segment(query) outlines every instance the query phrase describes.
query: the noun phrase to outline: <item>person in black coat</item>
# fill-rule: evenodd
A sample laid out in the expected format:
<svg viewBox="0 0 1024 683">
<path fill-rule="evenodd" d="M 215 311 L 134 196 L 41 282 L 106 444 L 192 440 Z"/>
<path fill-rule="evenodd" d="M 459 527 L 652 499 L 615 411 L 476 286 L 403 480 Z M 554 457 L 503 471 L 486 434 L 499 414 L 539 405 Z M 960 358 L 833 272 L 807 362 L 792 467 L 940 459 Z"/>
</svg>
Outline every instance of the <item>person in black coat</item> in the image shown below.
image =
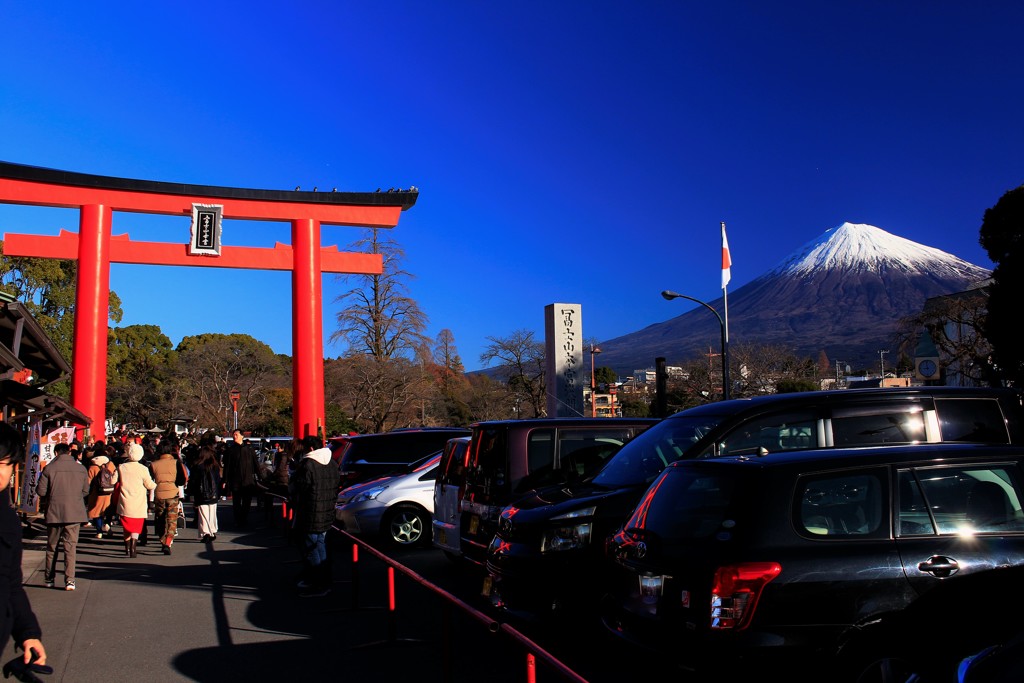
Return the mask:
<svg viewBox="0 0 1024 683">
<path fill-rule="evenodd" d="M 201 541 L 208 542 L 215 540 L 218 529 L 217 507 L 220 496 L 221 476 L 220 462 L 216 453 L 214 436 L 211 432 L 210 437 L 204 437 L 191 468 L 186 491 L 195 506 L 197 526 Z"/>
<path fill-rule="evenodd" d="M 257 491 L 256 478 L 258 462 L 255 450 L 245 441 L 242 431 L 235 429 L 232 436 L 233 440 L 227 444 L 223 462 L 223 484 L 231 493 L 235 527 L 242 528 L 247 526 L 249 512 L 254 495 Z"/>
<path fill-rule="evenodd" d="M 331 566 L 326 544 L 326 533 L 334 522 L 340 476 L 338 465 L 332 460 L 330 448 L 322 447 L 322 442 L 316 437 L 310 436 L 303 439 L 304 453 L 289 481 L 289 501 L 294 512 L 293 529 L 295 540 L 301 544 L 304 562 L 304 577 L 299 581 L 300 597 L 319 597 L 329 594 L 331 583 Z"/>
<path fill-rule="evenodd" d="M 9 495 L 5 495 L 0 503 L 0 652 L 4 649 L 12 634 L 24 653 L 23 662 L 28 663 L 36 656 L 35 663 L 42 665 L 46 663 L 46 652 L 41 641 L 41 629 L 23 586 L 22 565 L 22 526 Z M 6 422 L 0 422 L 0 490 L 7 491 L 15 467 L 24 459 L 24 435 Z"/>
</svg>

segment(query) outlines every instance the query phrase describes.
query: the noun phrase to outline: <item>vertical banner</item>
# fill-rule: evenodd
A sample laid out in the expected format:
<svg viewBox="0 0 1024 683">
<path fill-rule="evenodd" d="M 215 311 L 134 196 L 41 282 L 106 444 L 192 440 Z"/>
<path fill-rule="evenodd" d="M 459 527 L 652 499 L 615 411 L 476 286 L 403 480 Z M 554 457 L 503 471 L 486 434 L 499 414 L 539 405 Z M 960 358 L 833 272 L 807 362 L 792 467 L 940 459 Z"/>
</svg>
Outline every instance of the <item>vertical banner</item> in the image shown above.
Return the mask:
<svg viewBox="0 0 1024 683">
<path fill-rule="evenodd" d="M 54 457 L 54 446 L 59 443 L 69 443 L 75 438 L 75 427 L 60 427 L 43 435 L 41 422 L 34 422 L 31 426 L 25 466 L 25 475 L 22 481 L 21 501 L 19 507 L 20 512 L 33 513 L 38 512 L 38 497 L 35 490 L 41 471 Z"/>
<path fill-rule="evenodd" d="M 33 422 L 30 427 L 28 443 L 26 448 L 25 471 L 22 481 L 22 488 L 19 507 L 19 511 L 26 513 L 34 513 L 38 511 L 38 497 L 35 491 L 41 469 L 40 458 L 40 446 L 42 438 L 41 422 Z"/>
</svg>

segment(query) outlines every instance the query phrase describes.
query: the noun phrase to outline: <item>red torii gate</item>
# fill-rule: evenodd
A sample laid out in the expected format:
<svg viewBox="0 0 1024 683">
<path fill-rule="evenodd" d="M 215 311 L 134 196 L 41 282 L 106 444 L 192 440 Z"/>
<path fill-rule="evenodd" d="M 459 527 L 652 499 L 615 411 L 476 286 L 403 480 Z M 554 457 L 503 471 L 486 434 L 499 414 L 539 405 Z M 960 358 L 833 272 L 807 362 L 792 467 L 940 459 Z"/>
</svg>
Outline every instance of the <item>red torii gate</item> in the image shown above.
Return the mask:
<svg viewBox="0 0 1024 683">
<path fill-rule="evenodd" d="M 0 162 L 0 203 L 73 208 L 80 210 L 78 234 L 61 229 L 59 236 L 4 234 L 4 253 L 9 256 L 68 259 L 78 259 L 72 368 L 72 405 L 93 420 L 93 434 L 100 438 L 105 432 L 107 337 L 109 313 L 109 267 L 113 263 L 241 268 L 292 271 L 293 335 L 293 423 L 295 436 L 315 435 L 324 415 L 322 273 L 381 274 L 383 258 L 378 254 L 345 253 L 319 244 L 322 224 L 385 228 L 396 227 L 401 212 L 416 204 L 418 190 L 358 193 L 285 191 L 216 187 L 107 177 Z M 224 218 L 291 222 L 291 244 L 269 248 L 219 247 L 219 256 L 192 254 L 187 244 L 131 241 L 127 234 L 112 236 L 112 212 L 119 211 L 191 217 L 196 206 L 216 206 Z"/>
</svg>

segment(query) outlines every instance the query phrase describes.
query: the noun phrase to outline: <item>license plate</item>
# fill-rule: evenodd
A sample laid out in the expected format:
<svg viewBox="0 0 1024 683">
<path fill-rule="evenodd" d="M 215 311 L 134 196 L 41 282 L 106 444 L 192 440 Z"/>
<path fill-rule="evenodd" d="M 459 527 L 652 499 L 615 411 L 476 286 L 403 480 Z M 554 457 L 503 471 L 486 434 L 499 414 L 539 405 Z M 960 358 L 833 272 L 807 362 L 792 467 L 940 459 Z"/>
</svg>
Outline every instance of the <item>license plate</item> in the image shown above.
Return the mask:
<svg viewBox="0 0 1024 683">
<path fill-rule="evenodd" d="M 484 597 L 490 597 L 492 592 L 492 579 L 489 575 L 483 579 L 481 594 Z"/>
<path fill-rule="evenodd" d="M 476 535 L 478 531 L 479 525 L 479 517 L 475 515 L 470 516 L 468 533 L 471 535 Z"/>
</svg>

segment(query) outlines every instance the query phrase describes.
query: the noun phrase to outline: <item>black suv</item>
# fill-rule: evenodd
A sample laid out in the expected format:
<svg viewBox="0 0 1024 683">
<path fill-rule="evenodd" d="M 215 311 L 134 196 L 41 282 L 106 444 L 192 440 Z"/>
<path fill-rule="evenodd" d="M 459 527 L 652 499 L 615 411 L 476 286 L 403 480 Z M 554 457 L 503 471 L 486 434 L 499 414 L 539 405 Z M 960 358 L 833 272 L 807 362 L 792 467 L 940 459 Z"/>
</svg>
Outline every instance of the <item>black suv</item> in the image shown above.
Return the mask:
<svg viewBox="0 0 1024 683">
<path fill-rule="evenodd" d="M 369 479 L 406 471 L 409 464 L 442 450 L 449 439 L 468 435 L 472 432 L 467 428 L 410 428 L 375 434 L 335 437 L 329 440 L 334 460 L 338 462 L 341 476 L 340 489 Z"/>
<path fill-rule="evenodd" d="M 487 567 L 491 582 L 486 588 L 495 607 L 530 618 L 557 610 L 576 600 L 576 607 L 585 607 L 600 588 L 600 575 L 589 570 L 599 559 L 601 541 L 626 518 L 652 480 L 670 463 L 682 459 L 764 454 L 818 448 L 899 445 L 914 447 L 939 441 L 1021 444 L 1022 407 L 1020 393 L 1012 390 L 941 387 L 914 387 L 794 393 L 718 402 L 683 411 L 661 421 L 624 446 L 594 477 L 565 486 L 543 488 L 510 504 L 502 512 L 487 554 Z"/>
<path fill-rule="evenodd" d="M 667 467 L 648 489 L 626 522 L 605 543 L 611 574 L 603 622 L 613 632 L 645 646 L 663 649 L 685 668 L 708 671 L 739 665 L 782 665 L 788 679 L 942 681 L 961 658 L 1010 634 L 1024 604 L 1020 588 L 1024 573 L 1024 448 L 930 444 L 915 448 L 846 449 L 680 461 Z M 901 675 L 884 680 L 883 672 Z"/>
</svg>

